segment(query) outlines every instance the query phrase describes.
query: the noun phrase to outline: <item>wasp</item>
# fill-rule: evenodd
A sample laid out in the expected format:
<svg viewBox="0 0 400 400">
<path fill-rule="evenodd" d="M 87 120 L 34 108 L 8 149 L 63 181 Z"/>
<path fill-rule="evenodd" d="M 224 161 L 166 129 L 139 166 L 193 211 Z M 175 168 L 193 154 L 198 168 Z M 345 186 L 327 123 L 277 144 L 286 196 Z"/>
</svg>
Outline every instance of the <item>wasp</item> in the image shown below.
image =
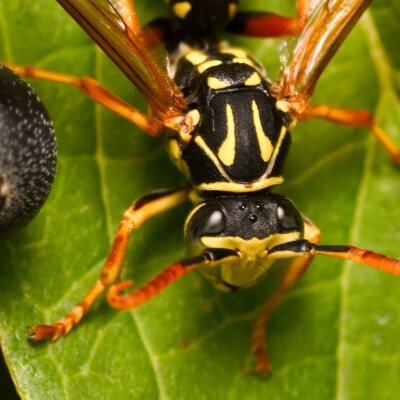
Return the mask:
<svg viewBox="0 0 400 400">
<path fill-rule="evenodd" d="M 291 140 L 291 133 L 298 121 L 320 118 L 344 125 L 368 128 L 382 144 L 396 163 L 400 163 L 400 150 L 376 123 L 371 112 L 336 108 L 325 105 L 310 105 L 310 100 L 321 74 L 341 43 L 372 1 L 368 0 L 353 0 L 323 1 L 312 7 L 307 0 L 296 0 L 298 15 L 292 18 L 285 18 L 274 14 L 237 12 L 238 1 L 168 1 L 172 18 L 161 18 L 144 27 L 140 25 L 131 0 L 58 0 L 59 4 L 74 18 L 144 96 L 151 110 L 146 115 L 125 102 L 91 78 L 78 78 L 33 67 L 9 66 L 22 75 L 72 85 L 101 105 L 130 121 L 152 136 L 165 134 L 168 154 L 173 162 L 189 181 L 189 185 L 174 189 L 154 191 L 136 200 L 123 216 L 99 279 L 77 305 L 67 315 L 50 325 L 38 325 L 30 328 L 29 338 L 36 341 L 50 337 L 54 340 L 70 332 L 90 309 L 98 297 L 108 288 L 107 299 L 112 308 L 129 309 L 143 304 L 188 272 L 197 269 L 218 289 L 229 292 L 253 286 L 268 275 L 277 259 L 294 259 L 284 273 L 276 290 L 261 309 L 254 325 L 252 337 L 252 351 L 256 357 L 256 372 L 265 376 L 272 368 L 266 349 L 266 327 L 272 310 L 285 293 L 298 281 L 316 255 L 346 259 L 400 275 L 400 261 L 371 251 L 345 245 L 320 245 L 320 231 L 289 199 L 271 191 L 284 182 L 283 171 Z M 149 219 L 189 200 L 195 203 L 185 222 L 185 237 L 192 256 L 173 263 L 143 286 L 127 294 L 120 293 L 133 285 L 132 280 L 118 283 L 131 233 Z M 280 71 L 277 82 L 271 83 L 259 62 L 244 49 L 233 47 L 217 39 L 223 31 L 244 35 L 262 37 L 299 36 L 289 61 Z M 168 53 L 168 62 L 164 67 L 151 52 L 163 41 Z"/>
</svg>

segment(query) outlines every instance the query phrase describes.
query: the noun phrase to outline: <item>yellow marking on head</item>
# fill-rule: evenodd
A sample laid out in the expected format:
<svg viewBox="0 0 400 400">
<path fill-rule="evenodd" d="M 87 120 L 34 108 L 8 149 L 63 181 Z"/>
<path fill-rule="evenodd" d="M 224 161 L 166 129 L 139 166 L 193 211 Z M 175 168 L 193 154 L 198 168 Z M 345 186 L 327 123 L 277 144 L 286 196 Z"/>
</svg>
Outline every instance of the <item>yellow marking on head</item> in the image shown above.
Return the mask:
<svg viewBox="0 0 400 400">
<path fill-rule="evenodd" d="M 204 72 L 208 69 L 215 66 L 222 64 L 222 61 L 220 60 L 211 60 L 203 62 L 199 65 L 198 65 L 197 69 L 199 73 L 203 73 Z"/>
<path fill-rule="evenodd" d="M 249 59 L 247 58 L 236 57 L 232 60 L 235 64 L 236 63 L 246 64 L 252 67 L 255 67 L 254 63 Z"/>
<path fill-rule="evenodd" d="M 216 90 L 221 89 L 223 89 L 231 86 L 231 84 L 220 80 L 218 78 L 212 77 L 208 77 L 207 81 L 207 85 L 211 88 Z"/>
<path fill-rule="evenodd" d="M 188 1 L 183 1 L 185 2 L 180 2 L 173 5 L 173 12 L 178 18 L 183 19 L 186 17 L 187 13 L 191 10 L 192 6 L 191 5 Z"/>
<path fill-rule="evenodd" d="M 234 162 L 235 154 L 235 125 L 232 108 L 229 104 L 226 104 L 227 128 L 227 135 L 224 141 L 220 147 L 218 152 L 218 156 L 223 163 L 227 166 L 231 166 Z"/>
<path fill-rule="evenodd" d="M 192 121 L 193 126 L 196 126 L 200 121 L 201 117 L 200 113 L 198 109 L 193 109 L 187 113 L 187 117 L 190 117 Z"/>
<path fill-rule="evenodd" d="M 205 248 L 220 248 L 238 250 L 243 255 L 240 257 L 246 260 L 251 260 L 268 257 L 266 251 L 282 244 L 292 242 L 301 239 L 301 233 L 297 231 L 286 233 L 275 233 L 265 238 L 261 239 L 254 237 L 250 239 L 244 239 L 239 236 L 227 236 L 223 237 L 205 236 L 200 239 Z"/>
<path fill-rule="evenodd" d="M 224 54 L 227 54 L 232 55 L 238 58 L 244 58 L 244 59 L 248 57 L 248 54 L 244 49 L 238 48 L 233 47 L 233 48 L 222 49 L 220 52 Z"/>
<path fill-rule="evenodd" d="M 223 182 L 203 183 L 195 186 L 196 190 L 205 191 L 209 190 L 214 191 L 224 191 L 236 193 L 248 193 L 260 190 L 283 183 L 285 181 L 281 175 L 277 177 L 272 177 L 264 179 L 251 183 L 246 184 L 235 182 Z"/>
<path fill-rule="evenodd" d="M 261 79 L 260 75 L 256 72 L 254 72 L 250 77 L 246 79 L 245 84 L 247 86 L 255 86 L 260 84 L 261 83 Z"/>
<path fill-rule="evenodd" d="M 237 4 L 232 3 L 230 4 L 229 5 L 229 17 L 231 20 L 236 13 L 237 9 Z"/>
<path fill-rule="evenodd" d="M 186 54 L 185 58 L 194 65 L 198 65 L 206 61 L 208 56 L 204 52 L 196 50 L 193 50 Z"/>
<path fill-rule="evenodd" d="M 286 243 L 298 240 L 302 237 L 300 232 L 289 232 L 291 233 L 281 234 L 275 233 L 266 238 L 259 239 L 254 237 L 250 239 L 246 240 L 238 236 L 234 237 L 217 237 L 207 236 L 201 238 L 202 247 L 207 248 L 225 248 L 235 250 L 239 252 L 239 257 L 228 262 L 224 262 L 220 265 L 216 267 L 200 267 L 200 271 L 219 289 L 226 290 L 229 285 L 237 287 L 249 287 L 260 281 L 270 269 L 274 262 L 273 254 L 269 257 L 268 250 L 280 244 Z"/>
<path fill-rule="evenodd" d="M 262 124 L 260 119 L 259 110 L 257 104 L 253 99 L 252 104 L 253 120 L 261 153 L 261 156 L 264 162 L 268 162 L 270 159 L 274 148 L 269 138 L 268 138 L 263 130 Z"/>
</svg>

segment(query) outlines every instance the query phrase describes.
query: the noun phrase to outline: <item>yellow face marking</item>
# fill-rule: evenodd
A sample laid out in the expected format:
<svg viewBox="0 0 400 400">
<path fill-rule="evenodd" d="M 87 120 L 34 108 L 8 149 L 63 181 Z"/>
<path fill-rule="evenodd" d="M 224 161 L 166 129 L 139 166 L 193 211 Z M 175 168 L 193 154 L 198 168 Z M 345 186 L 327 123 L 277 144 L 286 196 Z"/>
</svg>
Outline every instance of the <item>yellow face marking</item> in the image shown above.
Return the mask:
<svg viewBox="0 0 400 400">
<path fill-rule="evenodd" d="M 216 90 L 221 89 L 227 88 L 227 87 L 231 86 L 231 84 L 220 80 L 218 78 L 212 77 L 208 77 L 207 81 L 207 85 L 211 88 Z"/>
<path fill-rule="evenodd" d="M 248 53 L 244 50 L 240 48 L 228 48 L 226 49 L 222 49 L 220 52 L 224 54 L 229 54 L 234 56 L 238 58 L 242 58 L 246 59 L 248 57 Z"/>
<path fill-rule="evenodd" d="M 225 248 L 235 250 L 239 252 L 239 257 L 229 262 L 220 264 L 219 268 L 211 267 L 213 268 L 202 267 L 201 272 L 208 278 L 220 289 L 226 290 L 224 283 L 239 287 L 248 287 L 253 285 L 259 281 L 271 267 L 275 258 L 274 253 L 269 256 L 268 250 L 280 244 L 287 243 L 301 239 L 301 233 L 297 231 L 283 234 L 275 233 L 264 239 L 253 238 L 246 240 L 240 237 L 214 237 L 208 236 L 200 238 L 203 248 Z"/>
<path fill-rule="evenodd" d="M 193 126 L 196 126 L 200 121 L 200 117 L 201 119 L 200 113 L 198 109 L 194 109 L 187 113 L 187 116 L 191 118 Z"/>
<path fill-rule="evenodd" d="M 204 52 L 195 50 L 191 51 L 185 56 L 186 59 L 194 65 L 198 65 L 206 61 L 208 56 Z"/>
<path fill-rule="evenodd" d="M 301 233 L 297 231 L 293 232 L 285 233 L 276 233 L 271 235 L 266 238 L 260 239 L 255 237 L 246 240 L 238 236 L 215 237 L 211 236 L 206 236 L 201 238 L 201 241 L 205 248 L 220 248 L 238 250 L 242 254 L 241 259 L 251 260 L 268 257 L 265 252 L 276 246 L 301 239 Z"/>
<path fill-rule="evenodd" d="M 254 72 L 250 77 L 246 79 L 245 84 L 247 86 L 255 86 L 260 84 L 261 83 L 261 79 L 260 75 L 256 72 Z"/>
<path fill-rule="evenodd" d="M 231 166 L 233 164 L 235 156 L 235 126 L 232 108 L 229 104 L 226 105 L 227 127 L 227 135 L 218 152 L 218 156 L 223 163 L 227 166 Z"/>
<path fill-rule="evenodd" d="M 220 60 L 211 60 L 203 62 L 199 65 L 198 65 L 197 69 L 199 73 L 203 73 L 204 72 L 208 69 L 215 66 L 222 64 L 222 61 Z"/>
<path fill-rule="evenodd" d="M 230 4 L 229 5 L 229 17 L 231 20 L 236 13 L 237 9 L 237 5 L 233 3 L 232 3 Z"/>
<path fill-rule="evenodd" d="M 178 18 L 183 19 L 185 18 L 187 14 L 191 9 L 192 8 L 190 3 L 186 1 L 182 2 L 181 2 L 174 4 L 173 8 L 173 12 Z"/>
<path fill-rule="evenodd" d="M 274 148 L 270 140 L 266 135 L 263 129 L 261 122 L 258 108 L 256 103 L 253 99 L 252 104 L 253 120 L 255 127 L 258 141 L 260 146 L 261 156 L 264 162 L 268 162 L 270 159 Z"/>
<path fill-rule="evenodd" d="M 252 67 L 255 67 L 253 62 L 250 59 L 246 58 L 242 58 L 236 57 L 232 60 L 235 64 L 236 63 L 246 64 Z"/>
</svg>

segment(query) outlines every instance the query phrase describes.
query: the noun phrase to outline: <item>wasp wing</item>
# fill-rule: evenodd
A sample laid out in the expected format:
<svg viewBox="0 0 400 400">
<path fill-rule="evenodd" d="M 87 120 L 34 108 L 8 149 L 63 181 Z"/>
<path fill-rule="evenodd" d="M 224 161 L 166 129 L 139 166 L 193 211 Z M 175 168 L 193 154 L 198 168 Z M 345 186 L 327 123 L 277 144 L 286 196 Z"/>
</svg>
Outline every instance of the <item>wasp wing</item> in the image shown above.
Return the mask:
<svg viewBox="0 0 400 400">
<path fill-rule="evenodd" d="M 319 78 L 322 72 L 348 34 L 366 9 L 371 4 L 372 0 L 327 0 L 322 2 L 313 9 L 309 19 L 294 48 L 289 64 L 281 69 L 278 77 L 278 81 L 273 87 L 274 94 L 279 99 L 287 99 L 291 102 L 295 112 L 301 113 L 309 101 Z"/>
<path fill-rule="evenodd" d="M 183 96 L 180 90 L 157 61 L 146 46 L 146 40 L 141 29 L 138 25 L 133 26 L 133 20 L 137 25 L 137 17 L 134 13 L 132 4 L 129 0 L 127 9 L 127 0 L 56 0 L 103 50 L 143 95 L 154 113 L 161 119 L 168 113 L 173 112 L 180 113 L 185 107 Z M 133 14 L 129 15 L 130 10 Z"/>
</svg>

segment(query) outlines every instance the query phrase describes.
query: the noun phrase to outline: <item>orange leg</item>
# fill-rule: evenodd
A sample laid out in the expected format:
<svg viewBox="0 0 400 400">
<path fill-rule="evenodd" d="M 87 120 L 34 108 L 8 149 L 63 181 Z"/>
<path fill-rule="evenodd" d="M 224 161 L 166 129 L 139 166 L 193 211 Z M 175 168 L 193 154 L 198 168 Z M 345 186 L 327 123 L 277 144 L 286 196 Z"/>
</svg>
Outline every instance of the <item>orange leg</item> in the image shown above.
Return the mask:
<svg viewBox="0 0 400 400">
<path fill-rule="evenodd" d="M 335 246 L 316 246 L 315 249 L 311 250 L 309 254 L 316 255 L 321 255 L 349 260 L 361 264 L 368 265 L 374 268 L 380 269 L 384 271 L 395 275 L 400 276 L 400 260 L 367 250 L 351 246 L 342 246 L 342 248 L 335 248 Z"/>
<path fill-rule="evenodd" d="M 253 327 L 251 341 L 252 339 L 252 353 L 257 357 L 257 362 L 255 371 L 262 377 L 266 377 L 271 370 L 271 364 L 267 353 L 266 338 L 266 334 L 267 324 L 272 310 L 280 300 L 286 291 L 293 287 L 305 272 L 312 260 L 312 256 L 308 258 L 298 258 L 293 261 L 286 270 L 283 275 L 276 291 L 274 292 L 260 311 L 257 319 Z M 311 242 L 317 244 L 319 244 L 320 232 L 316 226 L 309 220 L 304 217 L 305 234 L 305 238 Z"/>
<path fill-rule="evenodd" d="M 228 27 L 227 30 L 231 32 L 248 36 L 261 37 L 266 38 L 298 35 L 303 29 L 307 21 L 309 13 L 309 0 L 297 0 L 296 2 L 298 14 L 296 17 L 286 17 L 271 13 L 263 12 L 238 12 Z"/>
<path fill-rule="evenodd" d="M 125 213 L 119 227 L 105 264 L 101 272 L 100 278 L 93 286 L 83 299 L 64 317 L 51 325 L 42 325 L 30 327 L 28 337 L 35 341 L 51 336 L 53 341 L 57 339 L 60 335 L 66 335 L 72 328 L 78 324 L 81 319 L 88 311 L 105 288 L 113 284 L 119 278 L 125 257 L 128 240 L 132 230 L 140 227 L 142 223 L 148 219 L 169 209 L 188 199 L 189 189 L 185 187 L 177 190 L 164 190 L 152 192 L 136 201 Z"/>
<path fill-rule="evenodd" d="M 132 0 L 119 0 L 116 4 L 117 9 L 120 14 L 124 20 L 125 22 L 129 27 L 135 34 L 138 34 L 140 30 L 140 24 L 136 13 L 135 13 L 133 4 Z"/>
<path fill-rule="evenodd" d="M 88 77 L 79 78 L 72 76 L 42 69 L 30 66 L 18 66 L 2 61 L 0 62 L 20 75 L 30 78 L 45 80 L 74 86 L 80 91 L 94 101 L 118 115 L 130 121 L 152 136 L 157 136 L 161 134 L 163 130 L 163 125 L 157 118 L 150 118 L 124 101 L 93 79 Z"/>
<path fill-rule="evenodd" d="M 325 105 L 308 105 L 304 112 L 299 115 L 299 120 L 305 120 L 313 118 L 321 118 L 340 124 L 354 127 L 365 128 L 369 128 L 375 136 L 388 152 L 395 162 L 400 166 L 400 149 L 390 138 L 377 124 L 372 113 L 368 111 L 356 110 L 350 110 L 332 107 Z"/>
<path fill-rule="evenodd" d="M 205 250 L 198 256 L 178 261 L 168 267 L 146 284 L 130 293 L 123 295 L 119 295 L 120 291 L 129 287 L 133 284 L 133 281 L 125 281 L 111 287 L 107 295 L 107 299 L 110 305 L 117 309 L 128 309 L 137 307 L 146 302 L 186 273 L 202 265 L 207 265 L 212 267 L 226 262 L 236 263 L 241 261 L 240 255 L 235 250 L 216 248 L 210 248 Z"/>
</svg>

